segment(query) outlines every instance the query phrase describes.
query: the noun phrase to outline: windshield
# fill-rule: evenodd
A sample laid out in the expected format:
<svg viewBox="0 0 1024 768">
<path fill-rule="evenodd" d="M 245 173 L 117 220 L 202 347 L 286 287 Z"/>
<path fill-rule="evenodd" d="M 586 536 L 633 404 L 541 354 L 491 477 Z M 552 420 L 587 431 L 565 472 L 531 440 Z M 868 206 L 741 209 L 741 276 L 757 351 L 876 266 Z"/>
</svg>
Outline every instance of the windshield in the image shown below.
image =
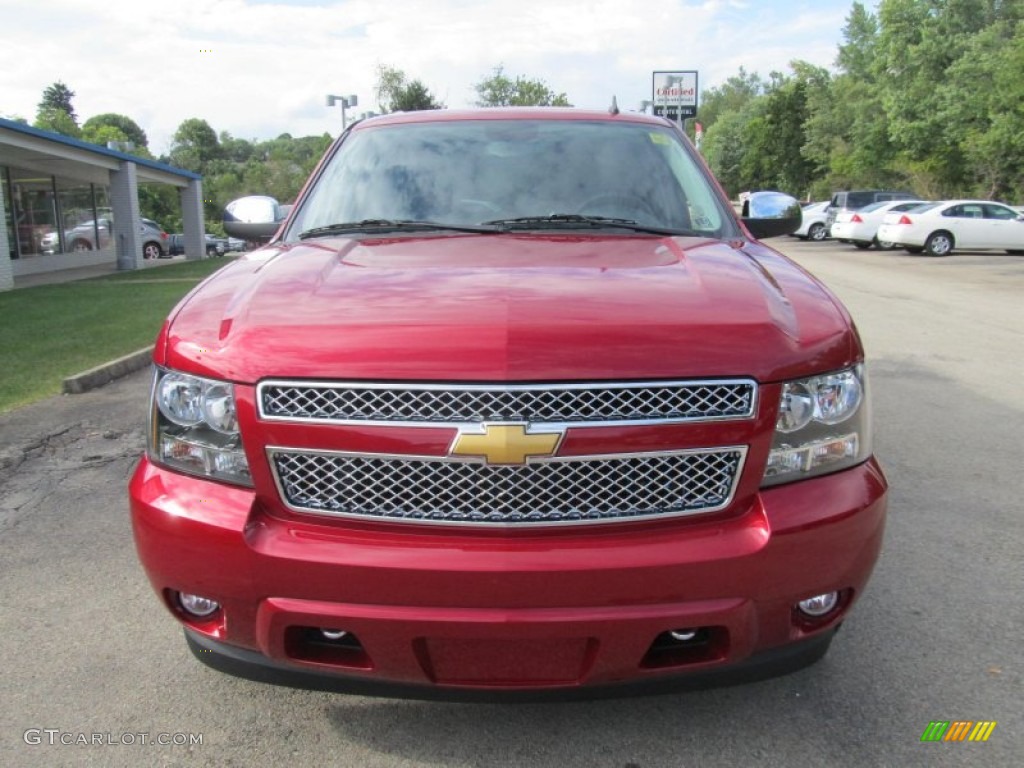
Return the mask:
<svg viewBox="0 0 1024 768">
<path fill-rule="evenodd" d="M 284 239 L 297 240 L 299 234 L 350 223 L 413 222 L 465 227 L 516 220 L 519 228 L 529 228 L 534 220 L 549 219 L 543 228 L 580 228 L 583 217 L 605 217 L 675 232 L 719 237 L 734 230 L 703 170 L 669 129 L 641 123 L 568 120 L 449 120 L 393 125 L 354 131 L 336 152 L 302 203 Z"/>
</svg>

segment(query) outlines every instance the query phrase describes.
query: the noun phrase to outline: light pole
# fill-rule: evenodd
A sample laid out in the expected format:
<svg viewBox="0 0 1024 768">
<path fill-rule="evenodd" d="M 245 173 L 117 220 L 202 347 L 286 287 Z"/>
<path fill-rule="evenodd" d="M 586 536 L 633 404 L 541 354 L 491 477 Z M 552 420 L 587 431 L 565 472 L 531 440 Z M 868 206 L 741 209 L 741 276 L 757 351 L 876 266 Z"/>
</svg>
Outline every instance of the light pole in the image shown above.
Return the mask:
<svg viewBox="0 0 1024 768">
<path fill-rule="evenodd" d="M 682 113 L 681 95 L 678 99 L 677 110 L 678 110 L 677 115 L 678 124 L 681 131 L 685 131 L 685 120 Z M 674 86 L 682 86 L 685 80 L 682 76 L 668 76 L 667 81 L 668 87 L 671 88 Z"/>
<path fill-rule="evenodd" d="M 331 108 L 337 103 L 341 103 L 342 125 L 343 132 L 347 126 L 346 108 L 358 106 L 358 100 L 356 95 L 342 96 L 326 95 L 326 105 Z"/>
</svg>

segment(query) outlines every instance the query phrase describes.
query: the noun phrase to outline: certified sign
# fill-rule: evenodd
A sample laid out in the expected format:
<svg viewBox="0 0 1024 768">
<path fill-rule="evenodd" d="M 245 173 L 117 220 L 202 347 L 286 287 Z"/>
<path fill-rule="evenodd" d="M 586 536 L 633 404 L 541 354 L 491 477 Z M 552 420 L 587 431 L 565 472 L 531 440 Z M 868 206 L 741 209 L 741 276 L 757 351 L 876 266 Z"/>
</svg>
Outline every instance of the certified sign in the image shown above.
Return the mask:
<svg viewBox="0 0 1024 768">
<path fill-rule="evenodd" d="M 672 72 L 654 71 L 653 76 L 653 108 L 654 114 L 673 120 L 696 117 L 698 102 L 698 71 L 680 71 Z"/>
</svg>

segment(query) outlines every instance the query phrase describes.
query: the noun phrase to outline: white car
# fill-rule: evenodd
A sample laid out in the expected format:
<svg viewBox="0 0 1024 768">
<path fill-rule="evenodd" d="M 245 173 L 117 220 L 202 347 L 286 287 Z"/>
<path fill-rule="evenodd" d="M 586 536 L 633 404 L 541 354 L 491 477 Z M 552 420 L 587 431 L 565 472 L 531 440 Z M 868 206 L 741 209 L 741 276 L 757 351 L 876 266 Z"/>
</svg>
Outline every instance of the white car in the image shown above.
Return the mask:
<svg viewBox="0 0 1024 768">
<path fill-rule="evenodd" d="M 925 252 L 934 256 L 946 256 L 954 250 L 995 249 L 1005 250 L 1013 254 L 1024 254 L 1024 214 L 1006 205 L 997 202 L 973 200 L 953 200 L 924 205 L 911 212 L 887 214 L 877 234 L 878 240 L 891 242 L 913 253 Z"/>
<path fill-rule="evenodd" d="M 826 224 L 826 211 L 831 201 L 824 201 L 809 204 L 802 208 L 802 218 L 801 227 L 791 234 L 797 237 L 817 241 L 822 241 L 828 237 L 828 232 Z"/>
<path fill-rule="evenodd" d="M 882 201 L 870 204 L 858 210 L 838 212 L 830 231 L 833 238 L 842 242 L 849 242 L 862 249 L 866 249 L 874 245 L 882 250 L 895 247 L 893 243 L 878 238 L 877 233 L 886 214 L 906 212 L 925 204 L 926 201 L 917 200 L 901 201 Z"/>
</svg>

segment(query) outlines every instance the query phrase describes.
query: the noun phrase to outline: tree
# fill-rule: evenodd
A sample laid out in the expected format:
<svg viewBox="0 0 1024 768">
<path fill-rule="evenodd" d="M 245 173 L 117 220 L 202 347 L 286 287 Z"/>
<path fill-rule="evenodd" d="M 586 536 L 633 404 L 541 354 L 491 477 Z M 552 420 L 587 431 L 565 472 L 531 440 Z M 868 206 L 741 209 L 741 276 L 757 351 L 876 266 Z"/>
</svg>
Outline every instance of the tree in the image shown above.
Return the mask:
<svg viewBox="0 0 1024 768">
<path fill-rule="evenodd" d="M 224 155 L 227 159 L 240 163 L 246 162 L 252 155 L 254 151 L 254 147 L 252 143 L 244 139 L 232 137 L 230 133 L 222 131 L 219 137 L 220 144 Z"/>
<path fill-rule="evenodd" d="M 445 105 L 437 101 L 423 83 L 418 80 L 413 80 L 407 84 L 403 90 L 394 96 L 391 105 L 394 111 L 403 111 L 408 112 L 412 111 L 425 110 L 443 109 Z"/>
<path fill-rule="evenodd" d="M 379 64 L 377 71 L 377 83 L 375 89 L 379 112 L 386 113 L 400 111 L 406 112 L 424 110 L 442 109 L 446 106 L 437 100 L 420 80 L 409 81 L 403 70 Z"/>
<path fill-rule="evenodd" d="M 34 123 L 35 127 L 75 138 L 80 137 L 81 133 L 72 104 L 72 100 L 75 94 L 63 83 L 58 81 L 44 89 L 42 99 L 38 105 L 37 115 Z"/>
<path fill-rule="evenodd" d="M 807 91 L 811 84 L 828 75 L 824 71 L 803 62 L 792 63 L 796 74 L 792 77 L 785 77 L 778 73 L 773 73 L 769 90 L 759 102 L 759 115 L 747 124 L 743 132 L 745 152 L 740 168 L 749 189 L 779 189 L 801 197 L 807 193 L 812 179 L 812 164 L 800 153 L 806 141 L 804 126 L 808 118 Z"/>
<path fill-rule="evenodd" d="M 48 108 L 39 112 L 34 123 L 34 127 L 74 138 L 80 138 L 81 131 L 74 119 L 63 110 Z"/>
<path fill-rule="evenodd" d="M 54 109 L 63 111 L 77 124 L 77 117 L 74 111 L 72 103 L 75 93 L 69 89 L 67 85 L 60 81 L 57 81 L 44 89 L 42 99 L 38 105 L 38 112 Z"/>
<path fill-rule="evenodd" d="M 732 76 L 721 86 L 705 90 L 701 96 L 699 120 L 706 130 L 710 129 L 722 114 L 740 112 L 752 101 L 764 93 L 765 85 L 757 73 L 747 73 L 741 65 L 738 75 Z"/>
<path fill-rule="evenodd" d="M 741 110 L 735 111 L 731 110 L 721 113 L 711 128 L 706 130 L 702 150 L 716 177 L 728 194 L 734 198 L 741 192 L 750 189 L 744 182 L 741 171 L 744 154 L 744 128 L 752 120 L 752 113 L 756 111 L 756 102 L 751 102 Z"/>
<path fill-rule="evenodd" d="M 1024 88 L 1020 76 L 1024 62 L 1024 26 L 1006 21 L 997 21 L 977 34 L 968 42 L 963 56 L 947 70 L 947 85 L 939 101 L 939 115 L 945 128 L 943 137 L 947 143 L 956 145 L 964 160 L 962 182 L 970 195 L 988 198 L 1018 199 L 1024 192 L 1024 109 Z M 977 87 L 977 83 L 986 83 L 989 87 Z"/>
<path fill-rule="evenodd" d="M 203 174 L 208 163 L 221 157 L 223 153 L 216 133 L 204 119 L 190 118 L 181 123 L 171 139 L 170 162 L 179 167 Z"/>
<path fill-rule="evenodd" d="M 122 138 L 115 138 L 114 140 L 128 141 L 135 145 L 135 151 L 148 150 L 148 139 L 144 130 L 133 120 L 127 116 L 115 113 L 105 113 L 88 118 L 82 125 L 82 139 L 91 143 L 104 144 L 111 139 L 102 137 L 111 135 L 116 131 Z"/>
<path fill-rule="evenodd" d="M 882 102 L 882 82 L 887 75 L 877 67 L 880 29 L 879 19 L 866 11 L 861 3 L 855 1 L 843 29 L 844 42 L 840 45 L 836 61 L 839 73 L 833 77 L 816 78 L 808 82 L 804 145 L 801 154 L 813 166 L 816 183 L 811 185 L 815 197 L 828 197 L 834 189 L 854 187 L 907 187 L 909 181 L 897 148 L 890 135 L 888 114 Z"/>
<path fill-rule="evenodd" d="M 478 97 L 477 106 L 486 107 L 519 106 L 571 106 L 565 93 L 555 93 L 544 81 L 537 79 L 528 79 L 520 75 L 513 80 L 505 74 L 503 65 L 497 65 L 490 76 L 473 85 Z"/>
</svg>

